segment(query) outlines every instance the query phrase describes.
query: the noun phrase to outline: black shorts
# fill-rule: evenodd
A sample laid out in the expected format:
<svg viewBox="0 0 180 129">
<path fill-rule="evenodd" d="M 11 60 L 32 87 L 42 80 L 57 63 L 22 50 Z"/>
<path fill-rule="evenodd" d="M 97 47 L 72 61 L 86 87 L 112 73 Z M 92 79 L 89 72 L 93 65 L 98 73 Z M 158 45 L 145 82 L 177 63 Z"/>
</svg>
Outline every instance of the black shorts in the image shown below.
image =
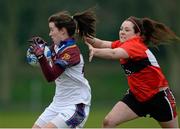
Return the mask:
<svg viewBox="0 0 180 129">
<path fill-rule="evenodd" d="M 127 93 L 122 100 L 125 104 L 127 104 L 129 108 L 135 112 L 138 116 L 142 117 L 142 116 L 146 117 L 146 115 L 149 115 L 155 119 L 160 122 L 164 122 L 169 121 L 176 117 L 177 115 L 176 109 L 176 105 L 174 97 L 170 89 L 168 88 L 165 90 L 161 91 L 158 93 L 153 97 L 149 100 L 145 102 L 139 102 L 132 93 L 132 92 Z"/>
</svg>

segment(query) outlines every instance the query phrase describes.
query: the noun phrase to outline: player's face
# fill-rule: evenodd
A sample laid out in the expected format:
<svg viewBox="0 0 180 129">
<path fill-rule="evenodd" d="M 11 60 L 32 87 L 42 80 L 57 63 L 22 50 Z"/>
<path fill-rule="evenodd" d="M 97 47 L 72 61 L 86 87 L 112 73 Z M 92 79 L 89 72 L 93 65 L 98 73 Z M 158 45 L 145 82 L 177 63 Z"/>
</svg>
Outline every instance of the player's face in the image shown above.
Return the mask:
<svg viewBox="0 0 180 129">
<path fill-rule="evenodd" d="M 134 24 L 130 21 L 124 21 L 121 26 L 120 29 L 119 34 L 119 38 L 121 42 L 124 42 L 134 37 L 135 36 L 139 35 L 140 34 L 135 34 L 134 29 Z"/>
<path fill-rule="evenodd" d="M 54 23 L 55 22 L 49 22 L 49 28 L 50 30 L 49 35 L 54 43 L 54 44 L 58 44 L 62 41 L 63 37 L 63 32 L 56 27 Z"/>
</svg>

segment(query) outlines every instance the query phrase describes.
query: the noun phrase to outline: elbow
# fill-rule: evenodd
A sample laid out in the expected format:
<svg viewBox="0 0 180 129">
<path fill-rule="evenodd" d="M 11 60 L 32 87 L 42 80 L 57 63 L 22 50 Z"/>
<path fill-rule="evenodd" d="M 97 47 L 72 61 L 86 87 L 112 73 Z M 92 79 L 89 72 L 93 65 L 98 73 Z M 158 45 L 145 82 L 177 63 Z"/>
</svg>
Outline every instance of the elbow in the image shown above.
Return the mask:
<svg viewBox="0 0 180 129">
<path fill-rule="evenodd" d="M 48 82 L 52 82 L 56 80 L 63 72 L 63 70 L 61 71 L 53 70 L 55 71 L 47 72 L 43 72 L 44 75 L 47 81 Z"/>
<path fill-rule="evenodd" d="M 113 55 L 109 55 L 108 59 L 115 59 Z"/>
<path fill-rule="evenodd" d="M 46 79 L 49 83 L 54 81 L 60 76 L 58 74 L 56 75 L 51 74 L 51 75 L 46 76 Z"/>
<path fill-rule="evenodd" d="M 44 73 L 44 76 L 47 82 L 51 82 L 56 81 L 54 80 L 58 77 L 53 74 L 49 73 Z"/>
<path fill-rule="evenodd" d="M 111 56 L 110 54 L 110 59 L 116 59 L 114 60 L 118 59 L 125 58 L 124 54 L 120 53 L 116 51 L 112 51 Z"/>
<path fill-rule="evenodd" d="M 50 83 L 54 81 L 54 79 L 46 79 L 48 83 Z"/>
<path fill-rule="evenodd" d="M 49 83 L 55 81 L 56 78 L 52 77 L 53 76 L 50 76 L 46 77 L 47 82 Z"/>
<path fill-rule="evenodd" d="M 117 56 L 115 52 L 114 51 L 109 55 L 109 59 L 117 59 Z"/>
</svg>

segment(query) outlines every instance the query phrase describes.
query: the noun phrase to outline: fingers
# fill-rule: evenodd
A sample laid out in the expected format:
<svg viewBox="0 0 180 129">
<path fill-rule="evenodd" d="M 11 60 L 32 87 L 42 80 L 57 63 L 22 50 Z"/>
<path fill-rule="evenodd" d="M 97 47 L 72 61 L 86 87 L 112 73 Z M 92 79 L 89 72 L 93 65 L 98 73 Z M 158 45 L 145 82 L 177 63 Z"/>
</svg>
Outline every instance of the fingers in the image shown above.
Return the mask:
<svg viewBox="0 0 180 129">
<path fill-rule="evenodd" d="M 30 40 L 27 41 L 30 43 L 29 49 L 30 47 L 30 52 L 36 55 L 37 57 L 43 54 L 44 52 L 44 48 L 46 44 L 46 43 L 41 37 L 37 36 L 33 36 Z"/>
<path fill-rule="evenodd" d="M 89 55 L 89 62 L 91 62 L 93 58 L 93 55 Z"/>
<path fill-rule="evenodd" d="M 85 44 L 88 46 L 89 50 L 89 62 L 91 62 L 93 57 L 93 54 L 92 47 L 85 39 Z"/>
<path fill-rule="evenodd" d="M 36 48 L 36 44 L 32 43 L 30 45 L 30 49 L 33 54 Z"/>
<path fill-rule="evenodd" d="M 46 41 L 44 41 L 41 37 L 37 36 L 32 37 L 29 41 L 28 39 L 28 42 L 36 44 L 47 44 Z"/>
<path fill-rule="evenodd" d="M 92 45 L 85 41 L 85 44 L 88 46 L 89 50 L 89 62 L 91 62 L 94 54 L 94 47 L 93 49 Z"/>
<path fill-rule="evenodd" d="M 37 44 L 33 42 L 33 43 L 30 44 L 30 47 L 33 48 L 37 47 L 38 44 Z"/>
<path fill-rule="evenodd" d="M 36 40 L 37 43 L 40 44 L 46 44 L 46 43 L 41 37 L 37 37 Z"/>
<path fill-rule="evenodd" d="M 89 38 L 93 39 L 94 37 L 93 36 L 88 34 L 86 37 Z"/>
<path fill-rule="evenodd" d="M 90 49 L 92 46 L 89 42 L 85 40 L 85 43 Z"/>
<path fill-rule="evenodd" d="M 93 58 L 94 54 L 94 50 L 92 46 L 90 44 L 89 46 L 89 62 L 91 62 Z"/>
<path fill-rule="evenodd" d="M 31 52 L 34 53 L 35 53 L 36 50 L 40 48 L 39 44 L 35 43 L 36 42 L 32 42 L 29 47 L 30 47 Z"/>
<path fill-rule="evenodd" d="M 41 37 L 34 37 L 33 40 L 36 45 L 43 44 L 43 41 Z"/>
<path fill-rule="evenodd" d="M 85 43 L 90 49 L 91 45 L 87 42 L 85 40 Z"/>
<path fill-rule="evenodd" d="M 95 37 L 94 37 L 90 35 L 86 35 L 88 36 L 84 36 L 84 40 L 87 45 L 87 43 L 93 45 L 95 42 Z"/>
<path fill-rule="evenodd" d="M 38 44 L 38 42 L 36 38 L 33 38 L 33 44 L 39 45 Z"/>
</svg>

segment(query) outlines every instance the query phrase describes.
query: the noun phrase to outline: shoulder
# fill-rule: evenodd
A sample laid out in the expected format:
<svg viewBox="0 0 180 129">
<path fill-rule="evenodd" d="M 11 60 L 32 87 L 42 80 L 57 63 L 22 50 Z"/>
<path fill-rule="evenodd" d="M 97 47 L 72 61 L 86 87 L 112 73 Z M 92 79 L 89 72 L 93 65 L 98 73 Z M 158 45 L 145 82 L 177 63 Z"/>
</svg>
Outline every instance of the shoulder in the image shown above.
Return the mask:
<svg viewBox="0 0 180 129">
<path fill-rule="evenodd" d="M 80 50 L 78 46 L 76 45 L 71 45 L 73 46 L 69 46 L 64 49 L 64 50 L 59 53 L 60 55 L 64 55 L 65 53 L 73 56 L 74 55 L 80 55 Z"/>
<path fill-rule="evenodd" d="M 133 38 L 129 40 L 128 40 L 121 45 L 120 47 L 124 49 L 128 54 L 130 58 L 135 58 L 139 57 L 137 58 L 142 57 L 146 57 L 146 53 L 145 52 L 148 48 L 144 43 L 142 39 L 139 37 L 135 37 Z"/>
<path fill-rule="evenodd" d="M 112 48 L 116 48 L 121 46 L 123 44 L 119 41 L 121 40 L 116 40 L 112 42 L 111 47 Z"/>
<path fill-rule="evenodd" d="M 79 48 L 75 45 L 71 45 L 73 46 L 69 46 L 65 48 L 61 51 L 60 51 L 56 54 L 55 63 L 58 64 L 65 69 L 65 68 L 73 66 L 78 64 L 79 62 L 80 64 L 80 52 Z"/>
<path fill-rule="evenodd" d="M 73 39 L 68 39 L 68 40 L 61 42 L 61 44 L 55 47 L 54 48 L 54 49 L 56 53 L 57 55 L 58 53 L 58 55 L 63 53 L 66 52 L 70 52 L 71 53 L 76 52 L 80 53 L 80 51 L 77 45 L 76 44 L 75 40 Z"/>
<path fill-rule="evenodd" d="M 122 47 L 138 47 L 142 48 L 147 49 L 147 47 L 143 41 L 141 37 L 137 36 L 133 38 L 126 41 L 127 42 L 122 43 Z"/>
</svg>

